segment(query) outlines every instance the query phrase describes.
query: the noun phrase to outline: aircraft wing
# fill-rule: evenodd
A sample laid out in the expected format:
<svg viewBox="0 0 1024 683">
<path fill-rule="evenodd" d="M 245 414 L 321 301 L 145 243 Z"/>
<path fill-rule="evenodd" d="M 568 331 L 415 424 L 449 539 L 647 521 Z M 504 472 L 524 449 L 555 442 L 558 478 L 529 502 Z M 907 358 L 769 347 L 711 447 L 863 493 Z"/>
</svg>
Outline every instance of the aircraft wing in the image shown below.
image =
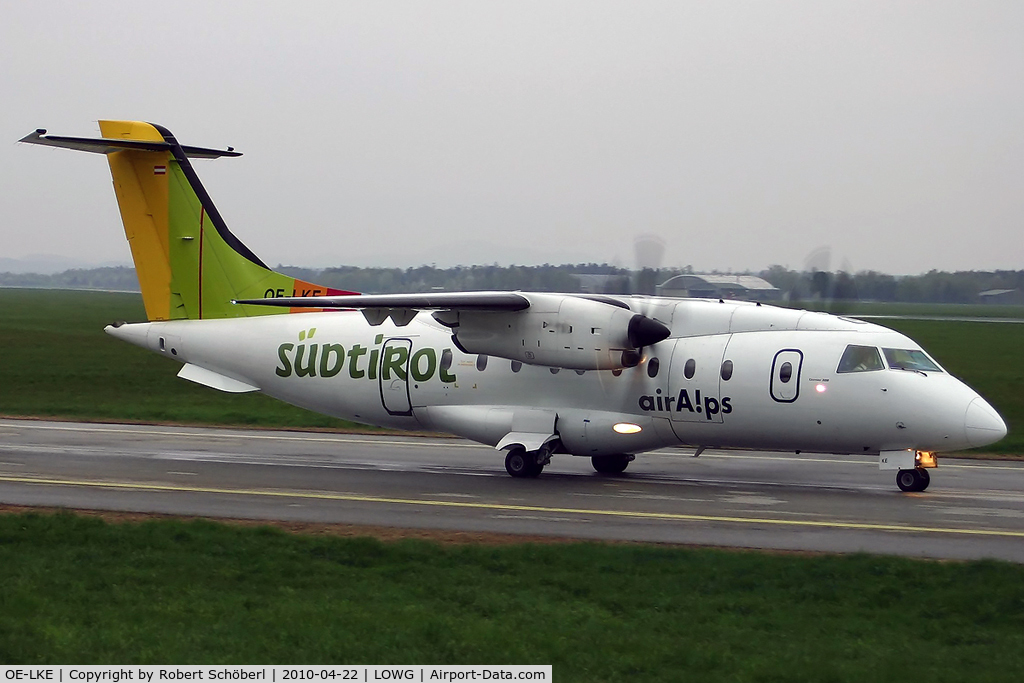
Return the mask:
<svg viewBox="0 0 1024 683">
<path fill-rule="evenodd" d="M 433 293 L 319 296 L 313 297 L 283 297 L 260 299 L 236 300 L 235 304 L 279 306 L 293 308 L 341 309 L 358 309 L 377 308 L 423 310 L 521 311 L 530 307 L 530 300 L 515 292 L 437 292 Z"/>
<path fill-rule="evenodd" d="M 530 308 L 532 302 L 524 296 L 511 292 L 437 292 L 433 293 L 363 295 L 346 295 L 303 297 L 282 297 L 232 301 L 237 304 L 279 306 L 292 308 L 335 309 L 359 309 L 370 325 L 379 325 L 389 318 L 398 326 L 408 325 L 419 310 L 490 312 L 517 312 Z M 442 313 L 435 313 L 435 319 L 444 324 Z"/>
<path fill-rule="evenodd" d="M 319 309 L 358 309 L 370 325 L 379 326 L 390 318 L 397 327 L 408 326 L 421 310 L 432 310 L 433 319 L 453 331 L 452 340 L 461 351 L 495 356 L 532 364 L 581 370 L 632 367 L 641 360 L 640 348 L 658 343 L 671 335 L 671 329 L 659 321 L 632 311 L 624 302 L 599 295 L 585 295 L 489 291 L 485 292 L 439 292 L 431 293 L 294 297 L 236 300 L 237 304 Z"/>
</svg>

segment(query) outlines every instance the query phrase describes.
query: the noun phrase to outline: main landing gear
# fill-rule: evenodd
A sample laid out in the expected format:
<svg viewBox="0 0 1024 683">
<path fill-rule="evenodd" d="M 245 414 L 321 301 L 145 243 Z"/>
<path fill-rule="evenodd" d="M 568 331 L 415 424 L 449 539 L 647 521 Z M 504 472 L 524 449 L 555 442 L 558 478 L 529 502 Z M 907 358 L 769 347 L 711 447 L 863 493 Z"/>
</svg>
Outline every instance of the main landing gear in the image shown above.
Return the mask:
<svg viewBox="0 0 1024 683">
<path fill-rule="evenodd" d="M 918 468 L 911 469 L 902 469 L 897 472 L 896 477 L 896 483 L 900 490 L 906 492 L 920 492 L 925 490 L 928 486 L 930 482 L 930 476 L 926 469 Z"/>
<path fill-rule="evenodd" d="M 535 478 L 539 476 L 545 465 L 549 463 L 551 458 L 551 451 L 545 447 L 537 451 L 527 451 L 519 446 L 509 450 L 505 459 L 505 468 L 509 475 L 516 478 Z"/>
<path fill-rule="evenodd" d="M 635 455 L 629 454 L 612 454 L 614 455 L 594 456 L 591 458 L 593 467 L 598 473 L 607 474 L 618 474 L 623 472 L 631 461 L 635 459 Z"/>
<path fill-rule="evenodd" d="M 544 468 L 550 461 L 552 454 L 551 445 L 547 445 L 536 451 L 527 451 L 520 446 L 512 448 L 507 452 L 505 459 L 505 468 L 509 475 L 516 478 L 535 478 L 539 476 Z M 603 474 L 621 474 L 636 457 L 632 454 L 613 454 L 591 457 L 592 465 L 597 472 Z"/>
</svg>

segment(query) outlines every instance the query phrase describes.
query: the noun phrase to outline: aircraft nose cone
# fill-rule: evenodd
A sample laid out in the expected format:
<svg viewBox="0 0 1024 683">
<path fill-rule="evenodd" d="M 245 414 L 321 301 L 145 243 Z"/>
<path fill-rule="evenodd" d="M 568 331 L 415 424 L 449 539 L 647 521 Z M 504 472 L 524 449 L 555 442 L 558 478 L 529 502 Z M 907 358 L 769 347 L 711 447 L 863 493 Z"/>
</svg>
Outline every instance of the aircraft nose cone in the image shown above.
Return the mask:
<svg viewBox="0 0 1024 683">
<path fill-rule="evenodd" d="M 965 428 L 967 441 L 974 447 L 987 445 L 1000 440 L 1006 435 L 1007 431 L 1005 423 L 996 411 L 984 399 L 977 397 L 968 406 L 965 417 Z"/>
</svg>

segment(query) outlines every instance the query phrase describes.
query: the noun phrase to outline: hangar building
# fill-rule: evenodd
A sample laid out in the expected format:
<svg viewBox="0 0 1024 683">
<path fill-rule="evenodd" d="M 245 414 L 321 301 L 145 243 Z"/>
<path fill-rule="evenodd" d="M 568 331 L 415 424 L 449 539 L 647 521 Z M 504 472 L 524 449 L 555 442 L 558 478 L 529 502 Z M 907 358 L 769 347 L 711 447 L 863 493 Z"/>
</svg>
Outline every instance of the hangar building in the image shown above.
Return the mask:
<svg viewBox="0 0 1024 683">
<path fill-rule="evenodd" d="M 781 291 L 762 278 L 750 275 L 686 274 L 673 277 L 658 286 L 657 293 L 662 296 L 671 297 L 685 297 L 766 301 L 776 301 L 782 298 Z"/>
</svg>

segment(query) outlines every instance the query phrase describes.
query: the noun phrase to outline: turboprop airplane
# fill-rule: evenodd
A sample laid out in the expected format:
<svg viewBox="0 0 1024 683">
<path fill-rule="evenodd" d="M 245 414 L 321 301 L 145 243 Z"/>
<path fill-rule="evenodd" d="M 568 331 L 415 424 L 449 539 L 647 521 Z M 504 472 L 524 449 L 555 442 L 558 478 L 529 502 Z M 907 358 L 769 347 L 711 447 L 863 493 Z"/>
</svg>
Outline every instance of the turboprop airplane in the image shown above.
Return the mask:
<svg viewBox="0 0 1024 683">
<path fill-rule="evenodd" d="M 99 121 L 102 138 L 60 137 L 38 130 L 20 141 L 106 155 L 149 322 L 112 324 L 104 329 L 111 335 L 183 363 L 178 376 L 226 392 L 259 391 L 304 408 L 370 425 L 449 432 L 505 451 L 505 470 L 514 477 L 537 477 L 555 454 L 590 457 L 598 473 L 622 473 L 638 453 L 669 446 L 692 446 L 695 456 L 712 447 L 877 456 L 880 468 L 895 470 L 897 487 L 906 492 L 926 489 L 937 453 L 993 444 L 1007 433 L 1002 418 L 981 396 L 944 370 L 912 339 L 884 327 L 850 318 L 737 301 L 525 292 L 477 292 L 373 295 L 330 289 L 274 272 L 231 233 L 193 169 L 190 159 L 240 155 L 234 151 L 182 146 L 166 128 L 142 122 Z"/>
</svg>

